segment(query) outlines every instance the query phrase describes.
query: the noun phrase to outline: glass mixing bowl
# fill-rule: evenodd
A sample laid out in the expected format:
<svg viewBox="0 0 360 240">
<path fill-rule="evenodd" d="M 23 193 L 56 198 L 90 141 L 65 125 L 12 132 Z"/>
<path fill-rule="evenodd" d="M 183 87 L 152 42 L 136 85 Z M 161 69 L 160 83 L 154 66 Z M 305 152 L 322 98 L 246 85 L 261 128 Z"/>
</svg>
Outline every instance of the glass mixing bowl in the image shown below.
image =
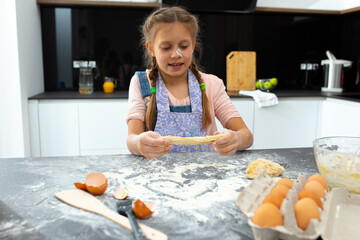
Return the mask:
<svg viewBox="0 0 360 240">
<path fill-rule="evenodd" d="M 343 187 L 354 193 L 360 193 L 360 137 L 326 137 L 317 139 L 313 143 L 314 153 L 317 165 L 319 171 L 327 180 L 330 188 L 337 187 Z"/>
</svg>

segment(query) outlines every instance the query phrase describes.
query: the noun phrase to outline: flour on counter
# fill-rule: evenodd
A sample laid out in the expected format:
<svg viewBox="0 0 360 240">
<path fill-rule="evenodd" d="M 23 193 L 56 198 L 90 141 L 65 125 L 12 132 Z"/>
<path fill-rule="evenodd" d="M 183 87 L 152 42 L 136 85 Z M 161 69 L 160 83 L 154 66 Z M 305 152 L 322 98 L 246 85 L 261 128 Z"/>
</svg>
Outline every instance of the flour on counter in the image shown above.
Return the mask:
<svg viewBox="0 0 360 240">
<path fill-rule="evenodd" d="M 176 209 L 209 208 L 214 202 L 235 201 L 239 193 L 238 190 L 248 184 L 240 178 L 235 165 L 222 163 L 194 164 L 194 163 L 182 166 L 176 166 L 172 169 L 165 170 L 161 165 L 161 161 L 154 161 L 147 167 L 155 168 L 155 172 L 152 168 L 152 174 L 148 174 L 143 168 L 140 175 L 133 175 L 138 171 L 137 166 L 119 169 L 120 173 L 106 172 L 104 173 L 109 182 L 108 191 L 114 192 L 119 185 L 127 191 L 130 198 L 139 199 L 145 201 L 154 201 L 161 205 Z M 214 172 L 220 175 L 213 176 Z"/>
</svg>

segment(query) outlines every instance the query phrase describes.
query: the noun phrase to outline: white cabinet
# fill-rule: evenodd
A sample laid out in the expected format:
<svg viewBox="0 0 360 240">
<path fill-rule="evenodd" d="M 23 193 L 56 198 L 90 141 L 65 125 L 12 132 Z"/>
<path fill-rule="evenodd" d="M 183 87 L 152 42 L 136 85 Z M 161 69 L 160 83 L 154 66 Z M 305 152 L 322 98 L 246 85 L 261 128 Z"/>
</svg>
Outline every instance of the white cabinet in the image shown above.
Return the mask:
<svg viewBox="0 0 360 240">
<path fill-rule="evenodd" d="M 318 137 L 335 136 L 360 136 L 360 102 L 347 101 L 335 99 L 328 98 L 327 100 L 322 102 L 320 110 L 321 114 L 320 115 L 318 126 Z"/>
<path fill-rule="evenodd" d="M 45 156 L 68 156 L 85 155 L 116 154 L 129 153 L 126 146 L 127 130 L 127 126 L 125 120 L 127 112 L 127 99 L 102 99 L 98 100 L 29 100 L 29 114 L 31 134 L 31 152 L 32 157 Z"/>
<path fill-rule="evenodd" d="M 319 105 L 323 98 L 280 98 L 278 104 L 274 106 L 263 108 L 255 107 L 254 114 L 254 140 L 253 149 L 260 149 L 285 148 L 304 147 L 311 147 L 313 141 L 316 137 L 316 128 Z"/>
<path fill-rule="evenodd" d="M 126 145 L 127 127 L 125 120 L 127 112 L 127 99 L 99 99 L 97 100 L 30 100 L 29 103 L 32 156 L 60 156 L 83 155 L 116 154 L 129 153 Z M 349 136 L 360 135 L 360 103 L 328 98 L 298 98 L 279 98 L 279 105 L 263 108 L 259 108 L 252 98 L 231 98 L 233 103 L 254 136 L 253 149 L 295 148 L 300 147 L 312 147 L 312 143 L 317 137 L 343 135 Z M 217 126 L 219 131 L 225 130 L 216 119 Z"/>
<path fill-rule="evenodd" d="M 232 102 L 243 119 L 243 120 L 251 132 L 253 132 L 253 126 L 254 118 L 253 120 L 254 114 L 254 101 L 250 98 L 232 98 L 231 100 Z M 218 131 L 222 131 L 225 129 L 217 119 L 216 118 L 216 123 Z"/>
<path fill-rule="evenodd" d="M 340 11 L 360 6 L 360 0 L 347 0 L 343 1 L 335 0 L 319 0 L 315 1 L 311 0 L 300 1 L 278 0 L 258 0 L 256 6 L 257 8 L 261 7 L 266 8 L 274 8 L 295 9 L 318 10 L 336 11 Z"/>
<path fill-rule="evenodd" d="M 79 103 L 79 121 L 80 143 L 80 149 L 81 155 L 106 154 L 128 153 L 127 149 L 126 140 L 128 131 L 127 130 L 127 126 L 125 120 L 127 112 L 127 100 L 91 100 Z"/>
<path fill-rule="evenodd" d="M 66 156 L 79 155 L 79 148 L 78 113 L 78 106 L 70 102 L 57 100 L 59 101 L 42 101 L 38 106 L 38 113 L 40 145 L 40 150 L 41 156 Z"/>
</svg>

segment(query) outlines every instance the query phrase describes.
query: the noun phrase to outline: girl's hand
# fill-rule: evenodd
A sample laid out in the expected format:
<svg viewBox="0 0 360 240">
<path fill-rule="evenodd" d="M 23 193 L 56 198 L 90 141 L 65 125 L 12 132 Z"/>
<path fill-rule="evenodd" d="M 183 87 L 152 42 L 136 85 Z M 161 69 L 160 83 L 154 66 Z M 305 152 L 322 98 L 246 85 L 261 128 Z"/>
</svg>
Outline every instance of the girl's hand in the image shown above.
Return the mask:
<svg viewBox="0 0 360 240">
<path fill-rule="evenodd" d="M 232 130 L 226 130 L 223 132 L 224 136 L 212 143 L 215 150 L 220 155 L 225 156 L 230 155 L 235 153 L 238 147 L 240 139 L 239 140 L 239 136 L 237 132 Z M 221 134 L 219 132 L 215 132 L 215 135 Z"/>
<path fill-rule="evenodd" d="M 173 146 L 168 140 L 164 140 L 160 139 L 161 135 L 158 133 L 152 131 L 148 131 L 142 133 L 137 136 L 137 146 L 140 153 L 145 157 L 149 159 L 161 157 L 162 156 L 169 152 L 173 147 Z"/>
</svg>

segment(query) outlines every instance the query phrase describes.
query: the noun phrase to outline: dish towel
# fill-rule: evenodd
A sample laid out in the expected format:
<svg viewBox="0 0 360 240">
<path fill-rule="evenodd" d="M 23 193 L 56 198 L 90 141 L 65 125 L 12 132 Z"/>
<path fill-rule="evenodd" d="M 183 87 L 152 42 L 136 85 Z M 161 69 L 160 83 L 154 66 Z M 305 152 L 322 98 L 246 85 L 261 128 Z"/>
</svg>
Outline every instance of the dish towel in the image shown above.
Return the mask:
<svg viewBox="0 0 360 240">
<path fill-rule="evenodd" d="M 273 93 L 265 92 L 259 91 L 261 90 L 249 91 L 245 91 L 241 90 L 240 92 L 239 90 L 239 94 L 244 95 L 251 96 L 258 105 L 259 108 L 272 106 L 278 104 L 278 100 L 277 96 Z"/>
</svg>

